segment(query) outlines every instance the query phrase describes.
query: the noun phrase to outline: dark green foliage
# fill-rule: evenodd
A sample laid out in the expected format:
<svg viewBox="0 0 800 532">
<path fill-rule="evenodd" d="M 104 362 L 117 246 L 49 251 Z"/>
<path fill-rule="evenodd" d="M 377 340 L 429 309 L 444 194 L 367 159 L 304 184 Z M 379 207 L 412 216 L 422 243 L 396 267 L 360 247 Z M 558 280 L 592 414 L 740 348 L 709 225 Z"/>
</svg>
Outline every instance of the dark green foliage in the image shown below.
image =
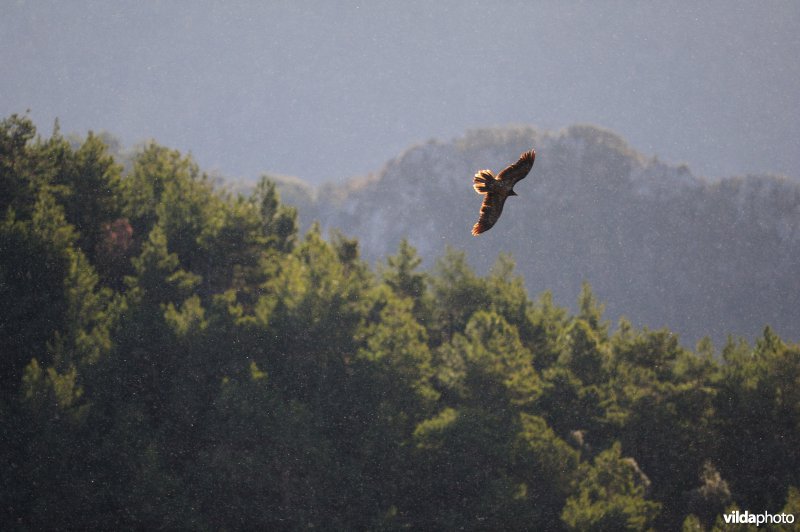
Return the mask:
<svg viewBox="0 0 800 532">
<path fill-rule="evenodd" d="M 562 518 L 568 529 L 583 531 L 603 531 L 644 530 L 649 528 L 658 512 L 660 504 L 645 500 L 646 491 L 650 482 L 632 458 L 622 458 L 620 444 L 614 444 L 611 448 L 599 454 L 594 460 L 592 465 L 583 465 L 582 479 L 578 484 L 577 493 L 567 499 Z"/>
<path fill-rule="evenodd" d="M 753 350 L 729 343 L 723 351 L 724 364 L 721 369 L 722 376 L 714 404 L 719 416 L 716 420 L 720 430 L 735 436 L 725 445 L 719 446 L 719 471 L 730 484 L 735 500 L 745 507 L 779 508 L 784 498 L 787 484 L 797 485 L 797 473 L 800 469 L 800 456 L 797 451 L 800 428 L 800 346 L 785 344 L 767 327 Z"/>
<path fill-rule="evenodd" d="M 4 303 L 0 309 L 0 330 L 3 346 L 3 359 L 1 364 L 0 383 L 4 391 L 13 391 L 18 387 L 23 369 L 33 357 L 46 358 L 46 347 L 55 332 L 63 328 L 68 302 L 63 286 L 70 264 L 70 245 L 74 235 L 68 226 L 64 226 L 63 211 L 55 203 L 51 195 L 42 192 L 30 219 L 18 219 L 15 211 L 9 206 L 0 227 L 0 297 Z"/>
<path fill-rule="evenodd" d="M 474 273 L 460 251 L 448 250 L 430 272 L 419 271 L 421 260 L 406 240 L 374 273 L 360 257 L 359 242 L 335 232 L 326 241 L 317 225 L 298 236 L 296 210 L 281 204 L 274 185 L 264 178 L 252 197 L 236 197 L 215 189 L 190 158 L 152 143 L 144 147 L 125 176 L 97 135 L 71 145 L 56 132 L 47 141 L 38 138 L 28 118 L 14 116 L 0 123 L 0 357 L 0 462 L 5 464 L 0 487 L 0 526 L 4 529 L 402 529 L 561 530 L 724 529 L 720 514 L 734 507 L 757 512 L 800 512 L 800 346 L 786 344 L 768 328 L 753 346 L 731 340 L 718 355 L 707 339 L 688 351 L 669 330 L 636 330 L 625 320 L 612 330 L 588 284 L 583 287 L 576 316 L 554 305 L 549 291 L 531 301 L 510 257 L 501 255 L 485 278 Z"/>
<path fill-rule="evenodd" d="M 295 209 L 281 204 L 278 195 L 275 184 L 263 176 L 257 187 L 252 199 L 257 204 L 264 236 L 268 239 L 268 243 L 279 251 L 286 252 L 291 251 L 296 239 L 298 229 L 297 214 Z"/>
</svg>

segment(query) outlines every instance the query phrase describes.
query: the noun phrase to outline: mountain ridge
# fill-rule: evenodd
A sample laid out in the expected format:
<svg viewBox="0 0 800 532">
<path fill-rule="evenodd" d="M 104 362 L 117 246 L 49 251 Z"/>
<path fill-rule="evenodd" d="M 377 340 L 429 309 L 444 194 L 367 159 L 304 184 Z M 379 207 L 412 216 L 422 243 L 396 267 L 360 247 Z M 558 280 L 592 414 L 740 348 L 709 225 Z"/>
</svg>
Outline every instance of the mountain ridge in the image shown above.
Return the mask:
<svg viewBox="0 0 800 532">
<path fill-rule="evenodd" d="M 583 124 L 549 132 L 524 125 L 476 129 L 448 142 L 433 140 L 408 148 L 374 174 L 312 189 L 277 179 L 285 201 L 298 207 L 303 227 L 317 220 L 325 230 L 337 229 L 359 240 L 364 258 L 374 262 L 394 253 L 401 239 L 407 238 L 429 265 L 448 246 L 464 250 L 472 266 L 485 273 L 501 252 L 513 256 L 531 294 L 550 289 L 559 304 L 571 307 L 586 280 L 607 304 L 607 318 L 630 317 L 634 324 L 653 328 L 670 327 L 691 343 L 708 334 L 719 344 L 729 334 L 754 338 L 767 323 L 791 339 L 800 321 L 800 236 L 800 184 L 780 176 L 756 175 L 711 180 L 693 175 L 687 165 L 673 165 L 637 152 L 620 136 L 604 128 Z M 492 231 L 476 239 L 468 233 L 478 214 L 480 200 L 471 187 L 472 174 L 483 168 L 499 170 L 532 146 L 537 150 L 537 161 L 530 176 L 516 187 L 520 196 L 507 202 L 504 214 Z"/>
</svg>

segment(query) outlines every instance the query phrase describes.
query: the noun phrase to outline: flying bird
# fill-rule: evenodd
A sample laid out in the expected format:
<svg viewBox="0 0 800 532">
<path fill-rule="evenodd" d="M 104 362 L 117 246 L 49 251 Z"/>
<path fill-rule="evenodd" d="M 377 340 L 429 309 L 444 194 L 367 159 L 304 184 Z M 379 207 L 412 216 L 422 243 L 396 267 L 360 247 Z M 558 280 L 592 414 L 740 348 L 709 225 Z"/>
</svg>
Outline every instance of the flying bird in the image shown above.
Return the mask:
<svg viewBox="0 0 800 532">
<path fill-rule="evenodd" d="M 532 150 L 522 153 L 518 161 L 506 168 L 496 176 L 489 170 L 481 170 L 474 175 L 473 187 L 478 194 L 484 195 L 478 222 L 473 226 L 472 235 L 476 236 L 490 229 L 500 217 L 506 198 L 517 195 L 513 189 L 515 184 L 527 176 L 533 166 L 536 152 Z"/>
</svg>

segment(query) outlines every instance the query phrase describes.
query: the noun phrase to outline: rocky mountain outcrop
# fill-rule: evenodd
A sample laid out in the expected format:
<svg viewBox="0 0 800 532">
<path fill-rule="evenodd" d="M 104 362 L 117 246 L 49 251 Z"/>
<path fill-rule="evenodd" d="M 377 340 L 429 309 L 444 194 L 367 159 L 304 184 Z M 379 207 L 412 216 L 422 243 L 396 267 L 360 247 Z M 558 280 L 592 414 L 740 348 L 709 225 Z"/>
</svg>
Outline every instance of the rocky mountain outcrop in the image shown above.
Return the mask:
<svg viewBox="0 0 800 532">
<path fill-rule="evenodd" d="M 359 239 L 364 256 L 373 261 L 394 253 L 400 240 L 407 237 L 430 266 L 447 246 L 465 250 L 472 265 L 484 273 L 502 251 L 513 256 L 531 294 L 551 290 L 558 304 L 572 306 L 584 280 L 589 281 L 600 300 L 606 303 L 607 318 L 628 317 L 636 326 L 667 327 L 679 333 L 687 346 L 707 334 L 719 344 L 730 334 L 754 338 L 767 323 L 786 339 L 800 340 L 800 183 L 776 176 L 751 176 L 710 181 L 694 176 L 686 165 L 674 166 L 638 153 L 616 134 L 596 127 L 579 125 L 555 133 L 522 127 L 475 130 L 449 143 L 433 141 L 410 148 L 374 175 L 340 185 L 313 189 L 295 182 L 282 185 L 285 201 L 298 205 L 304 226 L 313 220 Z M 515 188 L 520 197 L 510 199 L 498 224 L 483 236 L 472 237 L 469 230 L 479 214 L 480 198 L 470 187 L 474 172 L 485 167 L 498 171 L 533 145 L 538 153 L 533 172 Z"/>
</svg>

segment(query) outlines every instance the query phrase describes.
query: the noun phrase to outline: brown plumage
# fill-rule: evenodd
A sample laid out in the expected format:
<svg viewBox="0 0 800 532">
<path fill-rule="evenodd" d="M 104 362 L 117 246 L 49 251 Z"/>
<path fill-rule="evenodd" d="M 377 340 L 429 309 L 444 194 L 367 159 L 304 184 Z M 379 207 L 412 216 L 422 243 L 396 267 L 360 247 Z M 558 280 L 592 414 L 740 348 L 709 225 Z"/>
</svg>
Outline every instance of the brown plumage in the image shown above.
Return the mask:
<svg viewBox="0 0 800 532">
<path fill-rule="evenodd" d="M 472 235 L 476 236 L 490 229 L 500 217 L 506 197 L 518 195 L 512 190 L 515 184 L 527 176 L 533 166 L 535 158 L 535 152 L 533 149 L 527 152 L 522 153 L 518 161 L 506 168 L 496 176 L 489 170 L 482 170 L 475 174 L 473 182 L 473 187 L 478 194 L 484 195 L 479 219 L 472 229 Z"/>
</svg>

